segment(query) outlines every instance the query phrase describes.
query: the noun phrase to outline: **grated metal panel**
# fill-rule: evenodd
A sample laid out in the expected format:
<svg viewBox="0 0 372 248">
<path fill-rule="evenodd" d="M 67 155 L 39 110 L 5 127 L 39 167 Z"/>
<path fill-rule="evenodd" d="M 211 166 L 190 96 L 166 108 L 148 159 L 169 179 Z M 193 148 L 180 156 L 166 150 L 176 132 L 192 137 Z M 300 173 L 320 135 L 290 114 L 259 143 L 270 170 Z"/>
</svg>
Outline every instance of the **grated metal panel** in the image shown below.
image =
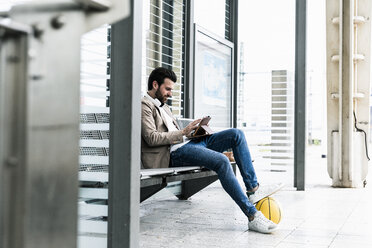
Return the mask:
<svg viewBox="0 0 372 248">
<path fill-rule="evenodd" d="M 97 156 L 108 156 L 108 148 L 96 147 L 80 147 L 80 155 Z"/>
<path fill-rule="evenodd" d="M 101 140 L 102 138 L 102 137 L 99 131 L 97 130 L 81 130 L 80 133 L 80 139 L 92 139 Z"/>
<path fill-rule="evenodd" d="M 99 123 L 109 123 L 110 119 L 110 115 L 107 113 L 97 113 L 95 114 L 96 120 L 96 122 Z"/>
<path fill-rule="evenodd" d="M 108 131 L 100 131 L 100 132 L 102 139 L 109 139 L 110 137 L 110 132 Z"/>
<path fill-rule="evenodd" d="M 83 113 L 85 114 L 80 114 L 80 122 L 83 123 L 109 123 L 110 116 L 109 113 Z"/>
<path fill-rule="evenodd" d="M 108 165 L 100 164 L 80 164 L 79 169 L 79 171 L 92 172 L 108 172 Z"/>
<path fill-rule="evenodd" d="M 109 131 L 107 130 L 81 130 L 80 133 L 80 139 L 87 139 L 100 140 L 104 140 L 109 139 L 110 135 Z"/>
<path fill-rule="evenodd" d="M 83 123 L 96 123 L 96 120 L 94 114 L 90 113 L 88 114 L 80 114 L 80 122 Z"/>
</svg>

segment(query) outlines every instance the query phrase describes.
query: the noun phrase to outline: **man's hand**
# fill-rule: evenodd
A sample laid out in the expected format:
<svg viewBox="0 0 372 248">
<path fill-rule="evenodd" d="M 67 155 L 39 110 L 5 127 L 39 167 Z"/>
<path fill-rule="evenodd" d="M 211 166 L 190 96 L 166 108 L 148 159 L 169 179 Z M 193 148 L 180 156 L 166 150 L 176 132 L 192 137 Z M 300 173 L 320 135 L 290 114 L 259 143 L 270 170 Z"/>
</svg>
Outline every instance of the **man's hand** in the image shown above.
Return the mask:
<svg viewBox="0 0 372 248">
<path fill-rule="evenodd" d="M 198 125 L 201 120 L 202 119 L 199 119 L 195 120 L 189 124 L 183 129 L 182 130 L 182 134 L 186 136 L 188 136 L 191 132 L 191 131 L 196 129 Z"/>
</svg>

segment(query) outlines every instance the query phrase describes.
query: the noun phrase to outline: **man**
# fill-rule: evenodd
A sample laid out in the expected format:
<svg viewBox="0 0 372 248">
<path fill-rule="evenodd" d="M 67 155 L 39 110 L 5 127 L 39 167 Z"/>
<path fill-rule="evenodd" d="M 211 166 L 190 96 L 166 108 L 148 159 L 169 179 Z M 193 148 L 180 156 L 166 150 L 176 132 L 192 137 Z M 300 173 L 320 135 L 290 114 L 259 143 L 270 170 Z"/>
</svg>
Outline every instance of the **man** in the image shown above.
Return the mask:
<svg viewBox="0 0 372 248">
<path fill-rule="evenodd" d="M 258 184 L 254 168 L 253 167 L 249 150 L 243 132 L 237 129 L 230 129 L 219 132 L 212 135 L 203 137 L 197 140 L 188 140 L 186 137 L 198 126 L 200 119 L 195 120 L 183 129 L 179 128 L 166 102 L 168 98 L 172 96 L 172 91 L 177 78 L 174 72 L 165 68 L 160 67 L 153 70 L 148 79 L 148 91 L 142 100 L 142 144 L 141 157 L 144 168 L 157 168 L 173 166 L 203 166 L 216 172 L 224 189 L 238 205 L 247 217 L 249 221 L 248 225 L 250 230 L 265 233 L 271 233 L 277 228 L 276 224 L 266 218 L 261 212 L 256 210 L 254 204 L 261 199 L 274 193 L 279 190 L 282 186 L 281 184 L 263 187 Z M 231 148 L 243 179 L 247 192 L 244 193 L 233 172 L 229 159 L 222 152 Z"/>
</svg>

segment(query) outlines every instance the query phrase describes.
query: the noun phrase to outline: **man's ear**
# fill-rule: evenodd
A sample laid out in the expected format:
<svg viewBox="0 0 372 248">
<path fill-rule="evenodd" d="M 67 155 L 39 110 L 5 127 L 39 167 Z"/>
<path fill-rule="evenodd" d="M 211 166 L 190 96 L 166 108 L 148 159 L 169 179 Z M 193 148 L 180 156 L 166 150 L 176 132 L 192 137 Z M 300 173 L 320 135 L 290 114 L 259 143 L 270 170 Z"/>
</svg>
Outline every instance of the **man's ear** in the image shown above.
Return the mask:
<svg viewBox="0 0 372 248">
<path fill-rule="evenodd" d="M 157 90 L 159 86 L 158 82 L 155 80 L 152 82 L 153 89 Z"/>
</svg>

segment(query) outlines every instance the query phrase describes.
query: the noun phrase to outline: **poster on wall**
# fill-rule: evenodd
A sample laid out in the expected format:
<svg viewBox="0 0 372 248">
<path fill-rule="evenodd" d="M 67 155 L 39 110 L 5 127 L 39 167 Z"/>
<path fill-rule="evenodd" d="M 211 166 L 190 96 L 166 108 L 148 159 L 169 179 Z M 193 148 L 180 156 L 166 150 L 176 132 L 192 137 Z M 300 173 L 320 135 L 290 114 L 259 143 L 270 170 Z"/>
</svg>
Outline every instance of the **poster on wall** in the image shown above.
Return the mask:
<svg viewBox="0 0 372 248">
<path fill-rule="evenodd" d="M 212 34 L 196 25 L 195 26 L 195 49 L 194 80 L 194 114 L 195 118 L 199 118 L 203 116 L 210 115 L 212 118 L 211 125 L 218 128 L 224 128 L 231 127 L 232 123 L 232 87 L 233 83 L 232 70 L 232 64 L 233 44 L 225 39 Z"/>
<path fill-rule="evenodd" d="M 202 80 L 203 90 L 202 94 L 203 98 L 203 103 L 217 106 L 226 107 L 227 105 L 227 92 L 228 88 L 229 80 L 226 69 L 228 69 L 228 61 L 222 57 L 217 54 L 217 55 L 212 52 L 205 49 L 203 57 L 203 71 Z"/>
</svg>

